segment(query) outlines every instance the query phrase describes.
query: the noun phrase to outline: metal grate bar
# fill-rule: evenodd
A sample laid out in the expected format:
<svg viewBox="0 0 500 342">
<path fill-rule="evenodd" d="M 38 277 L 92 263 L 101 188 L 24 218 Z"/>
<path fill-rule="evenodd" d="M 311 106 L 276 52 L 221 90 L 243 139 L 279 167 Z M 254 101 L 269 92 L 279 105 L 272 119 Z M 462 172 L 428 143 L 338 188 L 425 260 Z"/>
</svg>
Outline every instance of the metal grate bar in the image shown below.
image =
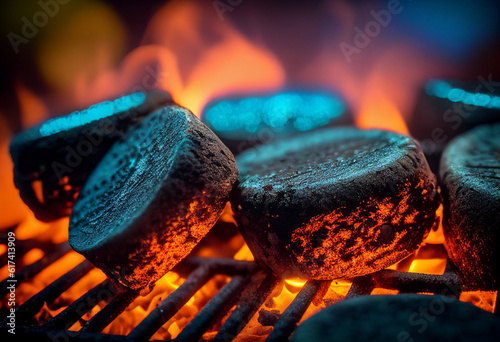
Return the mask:
<svg viewBox="0 0 500 342">
<path fill-rule="evenodd" d="M 214 272 L 218 274 L 235 275 L 235 274 L 246 275 L 256 269 L 257 266 L 255 262 L 251 261 L 236 260 L 232 259 L 222 258 L 209 258 L 196 256 L 192 256 L 185 259 L 177 266 L 172 270 L 180 274 L 188 274 L 201 265 L 209 266 L 209 267 L 213 268 Z"/>
<path fill-rule="evenodd" d="M 231 314 L 215 337 L 213 341 L 223 341 L 225 342 L 230 341 L 236 337 L 247 324 L 260 307 L 276 287 L 279 281 L 279 280 L 274 274 L 269 274 L 262 282 L 256 292 L 251 296 L 249 295 L 243 298 L 236 308 Z"/>
<path fill-rule="evenodd" d="M 65 291 L 90 271 L 94 267 L 89 261 L 84 261 L 70 271 L 53 282 L 41 291 L 32 297 L 19 307 L 16 312 L 16 321 L 26 323 L 43 307 L 44 303 L 51 303 Z M 3 325 L 7 322 L 4 320 L 0 325 Z"/>
<path fill-rule="evenodd" d="M 43 241 L 39 241 L 35 239 L 27 239 L 23 240 L 16 240 L 16 258 L 23 256 L 31 250 L 37 248 L 43 251 L 46 256 L 51 253 L 60 246 L 67 243 L 58 244 L 56 245 L 50 242 Z M 0 257 L 0 265 L 6 265 L 8 262 L 8 253 L 3 253 Z M 3 239 L 3 235 L 7 235 L 5 234 L 0 234 Z M 1 243 L 6 245 L 8 243 Z"/>
<path fill-rule="evenodd" d="M 458 270 L 454 264 L 448 259 L 446 264 L 445 271 L 443 275 L 443 276 L 447 277 L 447 281 L 449 281 L 448 288 L 452 290 L 451 293 L 447 293 L 444 295 L 448 296 L 452 296 L 456 298 L 458 300 L 463 289 L 462 287 L 462 283 L 460 278 Z M 441 294 L 443 293 L 439 293 L 437 294 Z"/>
<path fill-rule="evenodd" d="M 140 292 L 139 290 L 133 290 L 126 288 L 122 288 L 111 301 L 94 316 L 82 327 L 81 331 L 88 332 L 100 332 L 105 328 L 128 307 L 138 296 Z"/>
<path fill-rule="evenodd" d="M 182 285 L 169 295 L 137 326 L 131 331 L 128 337 L 134 339 L 142 339 L 147 340 L 166 322 L 178 312 L 187 302 L 214 274 L 213 269 L 214 268 L 203 265 L 201 265 L 187 277 Z"/>
<path fill-rule="evenodd" d="M 292 334 L 295 329 L 297 324 L 300 320 L 307 309 L 320 290 L 332 282 L 331 281 L 317 280 L 309 280 L 304 286 L 289 306 L 285 310 L 276 324 L 266 341 L 267 342 L 282 341 L 287 339 Z"/>
<path fill-rule="evenodd" d="M 15 274 L 16 286 L 19 286 L 23 282 L 29 279 L 31 279 L 47 267 L 63 256 L 70 251 L 70 247 L 68 243 L 64 243 L 59 245 L 55 248 L 53 252 L 43 257 L 39 260 L 32 264 L 25 267 Z M 0 297 L 4 296 L 9 292 L 7 279 L 6 279 L 0 283 Z"/>
<path fill-rule="evenodd" d="M 234 304 L 239 297 L 246 286 L 251 275 L 244 276 L 240 275 L 235 275 L 228 284 L 225 285 L 200 311 L 189 324 L 184 327 L 184 328 L 174 341 L 178 342 L 191 341 L 198 341 L 206 331 L 215 321 L 226 313 Z"/>
<path fill-rule="evenodd" d="M 107 290 L 113 283 L 107 278 L 106 280 L 97 285 L 68 306 L 67 308 L 43 324 L 42 327 L 48 330 L 66 329 L 67 330 L 85 314 L 90 311 L 99 302 L 98 298 L 100 293 Z"/>
<path fill-rule="evenodd" d="M 251 277 L 260 267 L 254 262 L 218 258 L 188 257 L 173 270 L 187 278 L 184 283 L 167 297 L 127 336 L 115 336 L 97 332 L 101 331 L 120 315 L 138 296 L 140 292 L 124 288 L 109 279 L 99 284 L 72 303 L 58 315 L 41 326 L 23 327 L 25 323 L 33 323 L 33 316 L 47 303 L 52 302 L 94 267 L 86 260 L 55 281 L 18 308 L 16 318 L 23 333 L 49 336 L 48 333 L 67 334 L 77 333 L 75 340 L 84 340 L 89 336 L 110 340 L 115 337 L 123 341 L 147 340 L 178 312 L 183 305 L 215 274 L 224 274 L 233 278 L 200 311 L 181 332 L 175 341 L 190 341 L 199 340 L 207 330 L 227 314 L 244 291 L 245 295 L 214 337 L 214 341 L 229 341 L 235 338 L 244 328 L 276 287 L 278 282 L 277 276 L 268 274 L 260 284 L 254 279 L 254 283 L 250 282 Z M 402 292 L 427 292 L 444 294 L 459 297 L 461 290 L 461 283 L 457 272 L 452 263 L 448 261 L 444 275 L 434 275 L 404 272 L 404 268 L 400 270 L 383 270 L 373 274 L 354 279 L 346 298 L 370 294 L 374 287 L 398 290 Z M 312 280 L 307 282 L 290 305 L 286 308 L 266 341 L 278 341 L 287 340 L 311 303 L 324 295 L 323 291 L 331 282 Z M 68 252 L 71 248 L 65 243 L 56 246 L 42 259 L 22 269 L 16 276 L 17 282 L 28 280 Z M 111 289 L 108 304 L 86 323 L 79 332 L 67 331 L 70 327 L 101 300 L 92 300 L 100 297 L 99 292 Z M 495 314 L 499 315 L 500 309 L 496 304 Z M 26 245 L 25 249 L 33 248 Z M 5 325 L 5 319 L 0 324 Z"/>
<path fill-rule="evenodd" d="M 435 275 L 416 273 L 411 273 L 389 270 L 383 270 L 371 275 L 377 287 L 398 290 L 403 293 L 415 293 L 422 292 L 441 293 L 450 290 L 450 287 L 455 287 L 454 291 L 459 291 L 460 285 L 460 280 L 457 274 L 452 272 L 448 272 L 442 275 Z"/>
<path fill-rule="evenodd" d="M 348 299 L 354 297 L 365 295 L 369 295 L 372 291 L 374 289 L 375 285 L 371 277 L 369 276 L 363 276 L 355 278 L 347 294 L 345 299 Z"/>
</svg>

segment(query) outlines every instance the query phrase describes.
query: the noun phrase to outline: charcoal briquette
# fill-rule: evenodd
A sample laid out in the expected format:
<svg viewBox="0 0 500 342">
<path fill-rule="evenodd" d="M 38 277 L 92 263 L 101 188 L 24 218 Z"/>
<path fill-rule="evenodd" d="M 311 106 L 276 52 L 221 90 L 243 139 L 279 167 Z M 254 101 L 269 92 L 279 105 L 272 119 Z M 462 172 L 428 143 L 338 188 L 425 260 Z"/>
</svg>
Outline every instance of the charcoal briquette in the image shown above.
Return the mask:
<svg viewBox="0 0 500 342">
<path fill-rule="evenodd" d="M 239 184 L 232 197 L 233 208 L 239 228 L 249 247 L 257 259 L 283 278 L 294 277 L 317 279 L 349 278 L 377 271 L 393 264 L 407 256 L 417 249 L 437 218 L 435 212 L 439 202 L 435 177 L 430 170 L 419 145 L 415 140 L 407 136 L 385 131 L 350 128 L 328 128 L 260 146 L 248 151 L 236 158 L 240 173 Z"/>
<path fill-rule="evenodd" d="M 143 289 L 153 284 L 186 256 L 209 231 L 222 213 L 238 175 L 233 155 L 221 142 L 214 133 L 203 124 L 191 112 L 181 107 L 172 105 L 161 108 L 143 120 L 121 141 L 116 142 L 93 171 L 79 195 L 70 217 L 69 242 L 71 246 L 108 275 L 131 289 Z"/>
<path fill-rule="evenodd" d="M 435 295 L 400 294 L 396 296 L 390 295 L 364 296 L 348 299 L 320 311 L 306 320 L 297 328 L 290 341 L 297 342 L 376 341 L 430 341 L 451 342 L 498 341 L 500 334 L 500 318 L 469 303 L 465 303 L 453 298 Z"/>
<path fill-rule="evenodd" d="M 500 123 L 481 126 L 459 136 L 452 141 L 444 151 L 441 161 L 440 174 L 444 203 L 444 214 L 443 225 L 445 236 L 445 244 L 450 258 L 460 270 L 462 280 L 468 289 L 483 290 L 498 290 L 500 283 Z"/>
<path fill-rule="evenodd" d="M 110 101 L 100 103 L 83 110 L 49 120 L 15 135 L 10 144 L 10 151 L 14 165 L 14 182 L 19 191 L 21 198 L 41 221 L 49 222 L 62 217 L 69 216 L 78 194 L 89 175 L 113 144 L 124 136 L 129 128 L 162 105 L 172 102 L 170 95 L 160 90 L 156 90 L 148 93 L 135 93 Z"/>
</svg>

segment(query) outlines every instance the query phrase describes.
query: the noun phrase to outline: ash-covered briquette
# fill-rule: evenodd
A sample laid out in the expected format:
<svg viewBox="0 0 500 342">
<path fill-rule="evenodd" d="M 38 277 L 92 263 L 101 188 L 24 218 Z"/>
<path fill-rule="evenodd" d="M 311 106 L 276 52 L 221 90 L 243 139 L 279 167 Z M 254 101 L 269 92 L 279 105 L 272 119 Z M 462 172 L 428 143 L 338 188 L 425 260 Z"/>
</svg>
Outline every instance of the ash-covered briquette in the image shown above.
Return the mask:
<svg viewBox="0 0 500 342">
<path fill-rule="evenodd" d="M 206 105 L 201 116 L 201 120 L 216 133 L 235 156 L 250 148 L 285 137 L 327 126 L 336 126 L 352 124 L 353 120 L 345 102 L 339 94 L 316 90 L 308 90 L 294 91 L 290 90 L 274 93 L 250 96 L 223 98 L 215 99 Z"/>
<path fill-rule="evenodd" d="M 324 279 L 360 276 L 388 267 L 410 254 L 419 246 L 435 220 L 439 200 L 436 190 L 435 176 L 431 173 L 418 143 L 410 137 L 390 132 L 352 128 L 331 128 L 316 131 L 256 148 L 239 156 L 236 161 L 240 171 L 240 182 L 232 198 L 232 203 L 238 225 L 248 245 L 255 257 L 283 277 L 299 276 L 303 278 Z"/>
<path fill-rule="evenodd" d="M 136 289 L 144 288 L 155 282 L 183 259 L 208 232 L 215 223 L 229 199 L 229 195 L 238 176 L 236 165 L 232 154 L 211 131 L 186 109 L 173 105 L 159 109 L 139 123 L 124 139 L 113 146 L 91 174 L 79 195 L 70 217 L 69 242 L 74 250 L 82 254 L 97 267 L 129 288 Z"/>
<path fill-rule="evenodd" d="M 20 193 L 21 198 L 30 208 L 38 219 L 47 222 L 69 215 L 79 192 L 89 175 L 114 142 L 122 138 L 130 127 L 161 106 L 172 102 L 170 95 L 160 90 L 156 90 L 148 93 L 137 93 L 94 105 L 85 110 L 74 112 L 66 116 L 50 119 L 41 124 L 15 135 L 10 144 L 10 151 L 14 165 L 14 182 Z"/>
<path fill-rule="evenodd" d="M 363 296 L 349 299 L 326 308 L 320 311 L 306 320 L 296 329 L 290 341 L 297 342 L 375 341 L 422 341 L 451 342 L 498 341 L 500 337 L 500 318 L 469 303 L 464 303 L 455 298 L 438 295 L 427 295 L 402 294 L 392 295 Z"/>
<path fill-rule="evenodd" d="M 500 285 L 500 123 L 478 127 L 454 139 L 444 151 L 441 163 L 440 172 L 444 202 L 444 214 L 443 225 L 447 250 L 450 258 L 460 270 L 462 275 L 462 281 L 468 289 L 498 290 Z"/>
<path fill-rule="evenodd" d="M 438 173 L 440 158 L 445 147 L 453 138 L 479 125 L 496 122 L 500 122 L 500 90 L 499 83 L 489 77 L 484 78 L 480 77 L 476 80 L 468 81 L 437 79 L 427 81 L 421 89 L 411 120 L 408 125 L 412 136 L 419 140 L 432 170 Z"/>
</svg>

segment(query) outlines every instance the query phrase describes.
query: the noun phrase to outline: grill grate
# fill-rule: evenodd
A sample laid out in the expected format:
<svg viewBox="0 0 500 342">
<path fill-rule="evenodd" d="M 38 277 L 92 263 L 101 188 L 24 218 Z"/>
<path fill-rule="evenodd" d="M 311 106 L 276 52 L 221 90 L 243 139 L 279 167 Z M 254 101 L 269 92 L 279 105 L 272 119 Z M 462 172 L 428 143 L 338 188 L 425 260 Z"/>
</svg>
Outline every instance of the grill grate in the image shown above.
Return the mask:
<svg viewBox="0 0 500 342">
<path fill-rule="evenodd" d="M 194 294 L 198 292 L 212 277 L 218 274 L 229 276 L 230 280 L 198 313 L 184 328 L 174 341 L 198 341 L 206 331 L 228 314 L 232 308 L 236 305 L 215 336 L 214 341 L 231 341 L 240 333 L 277 286 L 283 284 L 274 275 L 267 273 L 254 262 L 220 258 L 206 258 L 193 256 L 184 260 L 174 270 L 186 279 L 182 284 L 168 296 L 126 336 L 119 336 L 100 333 L 116 318 L 139 296 L 139 292 L 122 287 L 111 279 L 107 279 L 90 290 L 58 314 L 41 325 L 37 324 L 34 318 L 45 303 L 50 304 L 66 290 L 94 268 L 87 260 L 81 263 L 46 287 L 16 309 L 16 333 L 43 340 L 74 341 L 99 340 L 106 341 L 146 341 L 182 308 Z M 444 275 L 431 275 L 392 270 L 385 270 L 366 276 L 355 278 L 345 298 L 370 294 L 375 287 L 409 293 L 425 292 L 450 295 L 458 298 L 461 292 L 460 279 L 453 265 L 448 261 Z M 279 318 L 266 341 L 285 341 L 293 332 L 296 326 L 311 303 L 317 300 L 321 301 L 332 281 L 309 280 L 303 287 Z M 39 261 L 20 270 L 16 275 L 18 282 L 26 281 L 69 251 L 69 247 L 67 243 L 48 247 L 50 253 Z M 96 306 L 99 293 L 104 291 L 113 294 L 106 301 L 107 305 L 85 323 L 79 332 L 67 330 L 73 323 L 81 319 L 84 314 L 91 310 L 93 306 L 81 306 L 92 301 Z M 35 246 L 32 241 L 16 241 L 16 246 L 21 246 L 20 250 L 26 251 Z M 3 333 L 6 329 L 7 318 L 2 317 L 1 326 Z M 2 288 L 4 297 L 7 282 L 3 281 Z"/>
</svg>

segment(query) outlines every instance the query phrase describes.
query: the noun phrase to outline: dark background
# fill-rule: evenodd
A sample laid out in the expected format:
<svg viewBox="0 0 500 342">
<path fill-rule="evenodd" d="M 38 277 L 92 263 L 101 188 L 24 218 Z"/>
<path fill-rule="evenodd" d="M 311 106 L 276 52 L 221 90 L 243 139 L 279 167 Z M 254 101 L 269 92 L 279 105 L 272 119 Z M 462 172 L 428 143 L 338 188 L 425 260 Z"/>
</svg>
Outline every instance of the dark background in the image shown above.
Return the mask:
<svg viewBox="0 0 500 342">
<path fill-rule="evenodd" d="M 400 0 L 406 7 L 384 34 L 386 39 L 407 37 L 410 41 L 446 60 L 472 79 L 480 75 L 491 75 L 500 80 L 500 7 L 498 1 L 436 1 Z M 112 63 L 118 64 L 125 55 L 140 44 L 144 32 L 151 17 L 166 1 L 134 1 L 106 0 L 94 1 L 70 0 L 66 5 L 60 5 L 59 12 L 26 44 L 19 45 L 19 52 L 15 53 L 8 37 L 9 32 L 20 33 L 23 24 L 21 17 L 31 18 L 41 8 L 38 1 L 4 1 L 0 3 L 1 52 L 0 75 L 0 114 L 6 118 L 11 132 L 18 132 L 21 128 L 19 106 L 14 86 L 17 80 L 42 97 L 58 91 L 41 76 L 36 60 L 42 44 L 46 44 L 46 39 L 58 39 L 53 30 L 65 31 L 66 19 L 91 3 L 111 11 L 118 20 L 124 31 Z M 324 1 L 269 1 L 243 0 L 234 11 L 225 16 L 244 34 L 252 38 L 257 37 L 276 53 L 288 70 L 307 64 L 316 52 L 323 38 L 322 33 L 334 31 L 342 19 L 339 13 L 339 21 L 323 22 L 321 6 L 326 6 Z M 98 31 L 94 27 L 104 24 L 89 15 L 87 23 L 80 28 L 88 34 L 77 34 L 73 40 L 74 47 L 107 37 L 113 45 L 113 34 L 108 34 L 105 25 Z M 369 18 L 370 8 L 384 8 L 388 1 L 358 1 L 337 2 L 354 9 L 357 13 L 354 23 L 364 24 Z M 297 18 L 293 25 L 282 25 L 282 17 Z M 296 42 L 301 42 L 301 54 L 296 54 Z M 315 22 L 316 17 L 319 25 L 313 26 L 307 23 Z"/>
</svg>

